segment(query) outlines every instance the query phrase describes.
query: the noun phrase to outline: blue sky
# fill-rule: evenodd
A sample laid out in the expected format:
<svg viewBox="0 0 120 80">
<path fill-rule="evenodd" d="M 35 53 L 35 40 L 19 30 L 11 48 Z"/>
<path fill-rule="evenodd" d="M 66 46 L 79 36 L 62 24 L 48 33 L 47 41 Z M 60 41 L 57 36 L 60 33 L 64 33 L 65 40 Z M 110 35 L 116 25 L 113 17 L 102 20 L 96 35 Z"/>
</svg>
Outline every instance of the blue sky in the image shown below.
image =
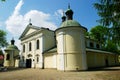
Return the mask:
<svg viewBox="0 0 120 80">
<path fill-rule="evenodd" d="M 68 6 L 68 3 L 70 3 L 71 8 L 74 12 L 73 18 L 78 21 L 81 25 L 86 27 L 89 30 L 93 27 L 99 24 L 95 21 L 99 19 L 99 17 L 96 10 L 93 6 L 93 2 L 94 3 L 98 0 L 6 0 L 6 2 L 0 2 L 0 29 L 5 30 L 7 33 L 7 39 L 9 43 L 13 36 L 14 37 L 16 41 L 16 44 L 19 45 L 20 41 L 18 39 L 21 34 L 26 27 L 29 22 L 30 17 L 31 19 L 32 24 L 41 27 L 46 27 L 54 30 L 60 26 L 62 13 L 63 10 L 66 11 Z"/>
</svg>

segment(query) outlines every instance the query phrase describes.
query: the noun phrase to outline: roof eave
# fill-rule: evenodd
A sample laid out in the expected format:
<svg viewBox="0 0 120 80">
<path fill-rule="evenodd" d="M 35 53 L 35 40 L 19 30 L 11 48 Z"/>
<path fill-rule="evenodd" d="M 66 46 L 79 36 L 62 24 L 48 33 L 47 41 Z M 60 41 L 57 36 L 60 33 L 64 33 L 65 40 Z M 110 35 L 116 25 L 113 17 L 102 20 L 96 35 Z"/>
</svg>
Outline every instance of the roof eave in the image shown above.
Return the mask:
<svg viewBox="0 0 120 80">
<path fill-rule="evenodd" d="M 55 30 L 55 32 L 61 29 L 67 28 L 76 27 L 85 29 L 86 33 L 88 30 L 86 27 L 82 26 L 68 26 L 66 27 L 61 27 Z"/>
</svg>

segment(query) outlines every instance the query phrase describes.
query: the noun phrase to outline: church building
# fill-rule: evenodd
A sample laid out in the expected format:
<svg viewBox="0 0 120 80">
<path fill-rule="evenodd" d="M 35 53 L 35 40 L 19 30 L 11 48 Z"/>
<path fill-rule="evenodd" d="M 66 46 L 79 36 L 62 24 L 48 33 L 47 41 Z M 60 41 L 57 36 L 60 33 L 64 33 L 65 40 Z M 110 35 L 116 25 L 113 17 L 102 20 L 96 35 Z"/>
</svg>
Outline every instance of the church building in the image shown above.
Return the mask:
<svg viewBox="0 0 120 80">
<path fill-rule="evenodd" d="M 84 27 L 80 25 L 77 21 L 73 20 L 73 12 L 71 8 L 70 10 L 70 5 L 65 13 L 67 15 L 62 17 L 62 22 L 59 28 L 58 27 L 55 31 L 51 30 L 48 28 L 38 27 L 31 24 L 33 23 L 29 23 L 26 28 L 21 35 L 19 39 L 21 40 L 22 49 L 21 54 L 21 65 L 22 67 L 33 68 L 51 68 L 64 71 L 79 70 L 87 70 L 88 68 L 99 67 L 112 66 L 117 65 L 119 64 L 118 59 L 118 57 L 119 55 L 115 53 L 104 51 L 101 50 L 102 47 L 100 42 L 87 38 L 85 35 L 87 28 Z"/>
</svg>

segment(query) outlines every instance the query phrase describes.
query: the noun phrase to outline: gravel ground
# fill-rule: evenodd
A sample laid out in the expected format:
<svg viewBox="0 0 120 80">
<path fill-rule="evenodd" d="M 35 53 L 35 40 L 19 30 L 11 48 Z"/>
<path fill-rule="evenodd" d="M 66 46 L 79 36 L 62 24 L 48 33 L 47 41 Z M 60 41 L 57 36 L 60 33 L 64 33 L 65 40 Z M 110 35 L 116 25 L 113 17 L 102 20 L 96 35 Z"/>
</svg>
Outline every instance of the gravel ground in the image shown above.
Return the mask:
<svg viewBox="0 0 120 80">
<path fill-rule="evenodd" d="M 59 71 L 51 69 L 25 69 L 21 68 L 17 69 L 8 69 L 8 70 L 4 72 L 0 72 L 0 80 L 120 80 L 120 67 L 108 67 L 110 68 L 94 69 L 87 71 L 71 72 L 67 72 Z"/>
</svg>

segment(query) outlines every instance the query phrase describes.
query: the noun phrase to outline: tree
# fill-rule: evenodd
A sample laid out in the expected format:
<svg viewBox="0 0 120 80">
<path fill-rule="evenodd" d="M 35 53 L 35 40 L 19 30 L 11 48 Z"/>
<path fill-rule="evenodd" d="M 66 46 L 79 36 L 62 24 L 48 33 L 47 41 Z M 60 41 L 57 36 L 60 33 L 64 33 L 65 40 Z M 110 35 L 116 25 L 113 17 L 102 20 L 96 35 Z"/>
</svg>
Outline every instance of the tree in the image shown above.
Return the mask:
<svg viewBox="0 0 120 80">
<path fill-rule="evenodd" d="M 7 0 L 0 0 L 4 2 L 5 1 Z"/>
<path fill-rule="evenodd" d="M 86 35 L 87 36 L 91 37 L 90 38 L 100 42 L 102 44 L 102 48 L 103 50 L 112 52 L 119 53 L 118 49 L 116 45 L 113 41 L 113 40 L 108 39 L 110 35 L 111 35 L 113 34 L 108 34 L 109 28 L 99 25 L 94 27 L 89 31 L 91 32 L 87 32 Z"/>
<path fill-rule="evenodd" d="M 107 32 L 108 32 L 108 28 L 107 28 L 103 26 L 99 25 L 94 27 L 90 30 L 89 35 L 90 35 L 90 39 L 91 38 L 98 41 L 102 43 L 104 47 L 107 37 L 108 37 Z"/>
<path fill-rule="evenodd" d="M 118 53 L 118 50 L 116 44 L 109 40 L 108 40 L 105 47 L 104 46 L 104 50 L 111 51 L 109 52 L 114 52 Z"/>
<path fill-rule="evenodd" d="M 108 39 L 112 39 L 112 40 L 116 45 L 120 46 L 120 32 L 119 34 L 120 28 L 120 0 L 99 0 L 99 2 L 94 4 L 94 7 L 98 10 L 98 14 L 101 18 L 102 19 L 98 20 L 103 26 L 109 27 L 108 35 L 109 33 L 113 35 L 110 35 Z"/>
<path fill-rule="evenodd" d="M 2 30 L 0 30 L 0 47 L 4 47 L 7 46 L 8 42 L 7 44 L 6 36 L 6 32 Z"/>
</svg>

